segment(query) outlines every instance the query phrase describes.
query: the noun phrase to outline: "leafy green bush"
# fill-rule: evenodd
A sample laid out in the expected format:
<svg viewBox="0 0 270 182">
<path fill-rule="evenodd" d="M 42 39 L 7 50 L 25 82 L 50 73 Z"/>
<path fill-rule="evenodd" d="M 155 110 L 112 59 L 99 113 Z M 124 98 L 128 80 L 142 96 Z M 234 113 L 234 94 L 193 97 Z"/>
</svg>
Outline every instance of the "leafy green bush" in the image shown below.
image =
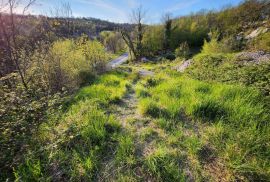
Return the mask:
<svg viewBox="0 0 270 182">
<path fill-rule="evenodd" d="M 162 56 L 165 58 L 169 60 L 171 60 L 171 61 L 176 59 L 176 56 L 171 52 L 169 52 L 164 55 Z"/>
<path fill-rule="evenodd" d="M 49 77 L 49 83 L 53 89 L 58 89 L 66 86 L 69 90 L 73 90 L 77 88 L 81 85 L 88 81 L 83 79 L 90 78 L 90 83 L 93 79 L 91 75 L 94 75 L 100 72 L 104 71 L 106 62 L 109 58 L 108 54 L 105 52 L 105 48 L 97 41 L 92 41 L 88 40 L 84 37 L 74 40 L 70 40 L 68 39 L 61 41 L 54 42 L 51 48 L 51 57 L 47 58 L 50 60 L 48 65 L 49 69 L 47 70 Z M 82 75 L 83 73 L 87 73 L 86 75 Z"/>
<path fill-rule="evenodd" d="M 211 42 L 204 41 L 204 44 L 202 48 L 202 53 L 207 54 L 223 53 L 227 53 L 231 51 L 232 50 L 228 49 L 228 46 L 224 44 L 223 43 L 218 41 L 217 38 L 214 38 L 209 41 Z"/>
</svg>

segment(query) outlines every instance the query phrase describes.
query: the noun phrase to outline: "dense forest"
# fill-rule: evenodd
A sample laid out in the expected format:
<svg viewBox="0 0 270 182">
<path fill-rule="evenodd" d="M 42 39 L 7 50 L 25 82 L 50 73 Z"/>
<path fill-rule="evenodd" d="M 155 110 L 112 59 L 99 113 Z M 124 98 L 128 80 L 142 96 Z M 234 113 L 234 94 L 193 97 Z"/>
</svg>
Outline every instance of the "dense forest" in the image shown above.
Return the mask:
<svg viewBox="0 0 270 182">
<path fill-rule="evenodd" d="M 245 0 L 237 6 L 230 6 L 217 11 L 202 11 L 179 17 L 174 17 L 169 13 L 161 15 L 159 24 L 147 25 L 147 12 L 142 6 L 132 11 L 130 24 L 119 24 L 92 18 L 73 18 L 71 6 L 65 3 L 49 17 L 45 16 L 26 15 L 25 10 L 32 6 L 35 0 L 29 0 L 23 12 L 19 13 L 14 10 L 21 0 L 8 0 L 0 5 L 0 181 L 270 181 L 270 13 L 270 2 L 266 0 Z"/>
</svg>

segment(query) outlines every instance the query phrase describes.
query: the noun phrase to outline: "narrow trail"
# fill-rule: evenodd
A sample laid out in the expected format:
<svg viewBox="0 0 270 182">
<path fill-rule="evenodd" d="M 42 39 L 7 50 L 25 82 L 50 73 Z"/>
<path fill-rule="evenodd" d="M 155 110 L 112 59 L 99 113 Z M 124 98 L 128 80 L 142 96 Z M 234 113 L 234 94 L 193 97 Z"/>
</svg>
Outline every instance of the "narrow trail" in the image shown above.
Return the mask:
<svg viewBox="0 0 270 182">
<path fill-rule="evenodd" d="M 156 151 L 158 146 L 165 144 L 166 149 L 173 154 L 177 153 L 181 155 L 186 156 L 186 151 L 183 150 L 183 148 L 179 148 L 179 139 L 172 134 L 168 133 L 165 129 L 159 126 L 154 118 L 143 116 L 138 112 L 139 99 L 137 97 L 135 91 L 135 87 L 137 83 L 133 83 L 129 89 L 126 95 L 119 104 L 115 105 L 111 108 L 110 114 L 113 114 L 122 125 L 122 134 L 128 133 L 133 136 L 134 140 L 134 144 L 135 150 L 134 156 L 136 160 L 136 164 L 131 169 L 136 178 L 141 179 L 145 181 L 158 181 L 155 176 L 153 176 L 145 171 L 144 166 L 145 161 L 147 157 L 151 155 Z M 100 173 L 103 178 L 97 181 L 107 181 L 106 179 L 110 179 L 109 181 L 114 181 L 119 173 L 123 173 L 128 166 L 118 166 L 114 162 L 115 150 L 104 162 L 102 172 Z M 179 166 L 183 171 L 186 175 L 188 181 L 194 181 L 193 174 L 191 173 L 190 166 L 189 162 L 185 161 L 179 162 Z M 187 137 L 193 133 L 194 127 L 183 123 L 183 137 Z M 146 76 L 153 75 L 153 72 L 147 72 Z M 140 74 L 141 76 L 145 76 L 144 74 Z M 188 118 L 182 118 L 185 120 Z"/>
</svg>

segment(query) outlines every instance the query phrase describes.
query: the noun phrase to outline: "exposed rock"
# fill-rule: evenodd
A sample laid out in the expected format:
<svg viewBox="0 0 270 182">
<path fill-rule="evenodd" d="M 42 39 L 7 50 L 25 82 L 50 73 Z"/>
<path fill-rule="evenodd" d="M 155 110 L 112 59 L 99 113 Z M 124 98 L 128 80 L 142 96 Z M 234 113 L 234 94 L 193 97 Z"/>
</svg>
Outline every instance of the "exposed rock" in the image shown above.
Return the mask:
<svg viewBox="0 0 270 182">
<path fill-rule="evenodd" d="M 263 33 L 266 33 L 269 29 L 268 28 L 260 27 L 258 28 L 250 33 L 250 34 L 245 37 L 247 39 L 252 39 L 258 36 Z"/>
<path fill-rule="evenodd" d="M 149 59 L 145 58 L 147 57 L 143 57 L 142 56 L 141 61 L 145 62 L 149 62 Z"/>
<path fill-rule="evenodd" d="M 244 62 L 244 64 L 254 63 L 257 64 L 261 64 L 259 63 L 270 61 L 270 54 L 268 53 L 266 53 L 262 51 L 259 51 L 255 52 L 242 52 L 236 55 L 236 59 L 242 62 Z"/>
<path fill-rule="evenodd" d="M 183 72 L 192 64 L 193 60 L 191 59 L 185 61 L 183 61 L 185 62 L 180 65 L 178 65 L 176 66 L 172 68 L 176 70 L 179 72 Z"/>
</svg>

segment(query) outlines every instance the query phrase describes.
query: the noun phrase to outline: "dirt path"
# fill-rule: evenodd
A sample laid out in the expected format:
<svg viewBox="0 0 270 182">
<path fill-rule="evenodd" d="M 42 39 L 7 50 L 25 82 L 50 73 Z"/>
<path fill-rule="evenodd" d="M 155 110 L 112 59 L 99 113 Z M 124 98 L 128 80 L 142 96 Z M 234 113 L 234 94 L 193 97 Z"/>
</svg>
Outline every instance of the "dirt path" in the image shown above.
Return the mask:
<svg viewBox="0 0 270 182">
<path fill-rule="evenodd" d="M 158 124 L 156 119 L 149 117 L 141 115 L 138 111 L 139 100 L 136 95 L 135 88 L 137 83 L 133 83 L 128 91 L 126 95 L 119 104 L 113 106 L 110 113 L 116 116 L 117 120 L 121 123 L 122 127 L 122 132 L 124 136 L 128 135 L 132 135 L 134 146 L 135 151 L 134 155 L 136 163 L 130 166 L 122 165 L 115 164 L 114 159 L 116 151 L 112 153 L 111 157 L 104 161 L 104 168 L 101 173 L 102 179 L 99 179 L 99 181 L 107 181 L 107 179 L 111 179 L 108 181 L 117 181 L 119 174 L 123 174 L 129 169 L 136 179 L 142 179 L 145 181 L 158 181 L 157 176 L 154 176 L 146 171 L 145 170 L 145 162 L 149 156 L 153 155 L 158 149 L 159 151 L 159 146 L 163 146 L 166 151 L 168 156 L 175 155 L 176 159 L 174 160 L 178 161 L 178 154 L 182 156 L 181 158 L 186 158 L 186 151 L 179 147 L 179 140 L 186 135 L 190 135 L 193 131 L 183 123 L 183 127 L 179 128 L 184 133 L 177 137 L 178 134 L 174 132 L 172 134 Z M 190 166 L 187 162 L 179 162 L 179 170 L 182 170 L 187 178 L 187 181 L 194 181 L 190 170 Z M 147 76 L 151 76 L 155 73 L 149 75 L 147 71 Z M 176 127 L 174 131 L 178 130 Z M 143 73 L 141 76 L 145 76 Z"/>
</svg>

